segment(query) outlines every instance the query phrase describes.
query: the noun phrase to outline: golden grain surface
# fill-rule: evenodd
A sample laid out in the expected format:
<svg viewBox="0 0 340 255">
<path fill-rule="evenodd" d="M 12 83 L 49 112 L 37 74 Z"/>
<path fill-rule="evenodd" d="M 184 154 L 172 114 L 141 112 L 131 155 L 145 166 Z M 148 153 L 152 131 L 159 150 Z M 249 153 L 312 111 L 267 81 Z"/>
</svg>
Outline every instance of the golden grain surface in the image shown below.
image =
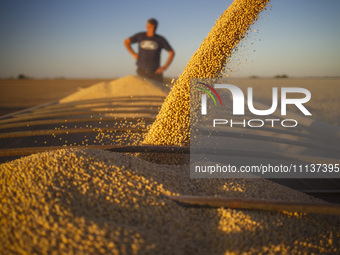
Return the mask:
<svg viewBox="0 0 340 255">
<path fill-rule="evenodd" d="M 247 254 L 297 253 L 336 254 L 340 252 L 340 244 L 339 217 L 308 215 L 302 213 L 272 212 L 249 210 L 190 208 L 179 205 L 163 196 L 180 194 L 271 199 L 320 202 L 313 198 L 263 179 L 239 179 L 235 180 L 213 179 L 190 179 L 188 166 L 168 166 L 151 163 L 131 156 L 99 150 L 65 150 L 33 155 L 0 165 L 0 254 L 223 254 L 243 252 Z"/>
</svg>

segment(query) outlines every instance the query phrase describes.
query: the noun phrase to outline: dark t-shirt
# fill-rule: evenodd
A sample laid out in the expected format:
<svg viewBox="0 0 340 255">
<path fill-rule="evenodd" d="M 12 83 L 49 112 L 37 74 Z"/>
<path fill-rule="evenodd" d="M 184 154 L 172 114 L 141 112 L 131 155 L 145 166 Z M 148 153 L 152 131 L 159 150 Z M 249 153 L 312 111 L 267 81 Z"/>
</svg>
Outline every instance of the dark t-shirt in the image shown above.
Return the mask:
<svg viewBox="0 0 340 255">
<path fill-rule="evenodd" d="M 138 33 L 131 37 L 130 38 L 130 42 L 133 43 L 139 42 L 139 48 L 137 64 L 138 68 L 142 69 L 142 70 L 154 72 L 160 65 L 160 55 L 163 48 L 168 51 L 172 51 L 171 47 L 165 38 L 161 36 L 156 34 L 152 37 L 148 37 L 145 32 L 141 32 L 143 33 Z"/>
</svg>

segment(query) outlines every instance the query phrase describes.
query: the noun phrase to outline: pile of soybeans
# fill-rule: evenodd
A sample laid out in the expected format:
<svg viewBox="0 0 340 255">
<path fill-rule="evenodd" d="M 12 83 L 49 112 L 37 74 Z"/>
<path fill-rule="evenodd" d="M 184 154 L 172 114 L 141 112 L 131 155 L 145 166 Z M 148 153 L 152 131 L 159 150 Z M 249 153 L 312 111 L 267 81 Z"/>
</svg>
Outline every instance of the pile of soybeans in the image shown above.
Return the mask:
<svg viewBox="0 0 340 255">
<path fill-rule="evenodd" d="M 77 92 L 70 95 L 64 98 L 59 101 L 61 103 L 65 103 L 74 102 L 82 100 L 86 100 L 106 98 L 118 97 L 130 96 L 128 97 L 139 96 L 167 96 L 165 91 L 166 87 L 149 80 L 138 76 L 134 76 L 130 75 L 110 82 L 102 82 L 91 86 L 85 89 L 82 89 Z"/>
<path fill-rule="evenodd" d="M 279 253 L 292 254 L 340 254 L 340 217 L 284 212 L 275 212 L 221 208 L 216 209 L 185 207 L 168 199 L 166 195 L 201 195 L 227 197 L 270 199 L 322 203 L 322 201 L 263 179 L 189 179 L 189 165 L 158 165 L 133 156 L 100 150 L 82 149 L 66 149 L 36 154 L 0 165 L 0 254 L 241 254 L 275 254 Z M 190 78 L 204 78 L 217 76 L 221 71 L 231 52 L 264 7 L 267 1 L 251 0 L 240 0 L 234 2 L 219 19 L 211 32 L 191 60 L 164 103 L 161 111 L 143 143 L 185 145 L 189 142 L 190 88 Z M 67 99 L 73 101 L 91 97 L 91 93 L 80 92 Z M 139 90 L 132 86 L 130 90 Z"/>
<path fill-rule="evenodd" d="M 340 241 L 339 218 L 330 216 L 306 215 L 301 213 L 273 212 L 250 210 L 190 208 L 179 205 L 163 196 L 176 194 L 253 198 L 318 202 L 310 197 L 263 179 L 248 180 L 205 179 L 201 180 L 189 179 L 189 166 L 170 166 L 153 164 L 131 156 L 99 150 L 62 150 L 32 155 L 0 166 L 0 195 L 1 199 L 0 222 L 0 254 L 229 254 L 233 253 L 266 254 L 281 253 L 292 254 L 301 252 L 307 254 L 338 254 L 340 250 Z"/>
</svg>

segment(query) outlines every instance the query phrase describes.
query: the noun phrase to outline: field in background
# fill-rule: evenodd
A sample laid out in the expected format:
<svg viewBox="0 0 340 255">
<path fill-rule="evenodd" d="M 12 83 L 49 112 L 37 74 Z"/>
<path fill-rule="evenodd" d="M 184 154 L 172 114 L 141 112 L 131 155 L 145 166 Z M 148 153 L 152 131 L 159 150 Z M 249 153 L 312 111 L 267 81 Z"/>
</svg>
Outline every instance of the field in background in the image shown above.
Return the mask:
<svg viewBox="0 0 340 255">
<path fill-rule="evenodd" d="M 19 111 L 23 109 L 57 100 L 75 92 L 80 88 L 84 88 L 106 80 L 100 79 L 48 79 L 44 80 L 28 79 L 14 79 L 12 80 L 0 80 L 0 116 L 13 112 Z"/>
</svg>

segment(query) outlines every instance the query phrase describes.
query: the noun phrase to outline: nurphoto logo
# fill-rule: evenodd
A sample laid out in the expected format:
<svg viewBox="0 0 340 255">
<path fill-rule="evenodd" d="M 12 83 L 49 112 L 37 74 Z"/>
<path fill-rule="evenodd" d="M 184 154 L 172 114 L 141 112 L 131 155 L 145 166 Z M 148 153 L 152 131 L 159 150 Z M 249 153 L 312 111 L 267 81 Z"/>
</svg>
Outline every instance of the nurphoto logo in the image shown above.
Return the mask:
<svg viewBox="0 0 340 255">
<path fill-rule="evenodd" d="M 205 87 L 196 87 L 205 92 L 201 94 L 201 115 L 207 115 L 207 94 L 213 100 L 216 107 L 217 103 L 211 91 L 217 96 L 221 106 L 223 105 L 220 95 L 217 93 L 216 89 L 226 89 L 231 94 L 232 102 L 232 115 L 237 116 L 245 115 L 245 97 L 243 91 L 237 86 L 229 84 L 215 84 L 214 87 L 202 82 L 197 82 Z M 280 93 L 280 116 L 287 116 L 287 105 L 294 105 L 306 116 L 310 116 L 312 115 L 308 109 L 303 105 L 311 99 L 311 94 L 308 89 L 296 87 L 282 87 Z M 268 123 L 274 128 L 276 122 L 280 122 L 282 127 L 295 127 L 299 123 L 294 119 L 253 119 L 240 121 L 236 122 L 231 119 L 213 119 L 213 128 L 217 125 L 224 125 L 229 123 L 231 127 L 237 125 L 241 125 L 251 127 L 261 127 Z M 260 116 L 267 116 L 272 114 L 278 109 L 279 103 L 279 90 L 276 86 L 272 88 L 272 103 L 269 109 L 258 109 L 254 106 L 253 93 L 253 87 L 247 87 L 247 105 L 248 109 L 253 115 Z M 289 98 L 290 93 L 301 95 L 299 98 Z"/>
</svg>

